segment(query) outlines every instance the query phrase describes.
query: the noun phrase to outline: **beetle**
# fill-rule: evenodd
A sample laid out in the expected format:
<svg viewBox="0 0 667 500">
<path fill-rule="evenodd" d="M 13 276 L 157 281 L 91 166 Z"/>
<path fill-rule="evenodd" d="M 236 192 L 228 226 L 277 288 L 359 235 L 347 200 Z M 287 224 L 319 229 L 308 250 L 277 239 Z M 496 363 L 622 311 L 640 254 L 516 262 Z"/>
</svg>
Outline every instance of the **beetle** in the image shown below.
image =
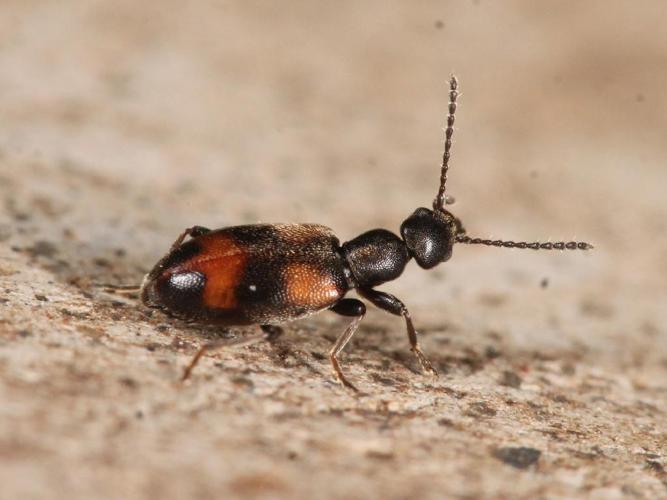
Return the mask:
<svg viewBox="0 0 667 500">
<path fill-rule="evenodd" d="M 359 296 L 381 309 L 404 319 L 411 350 L 424 371 L 436 375 L 436 371 L 423 353 L 408 309 L 400 299 L 375 287 L 399 278 L 410 260 L 414 259 L 421 268 L 430 269 L 450 259 L 455 244 L 477 244 L 501 247 L 540 250 L 587 250 L 594 247 L 587 242 L 523 242 L 483 239 L 469 236 L 461 221 L 445 207 L 454 201 L 445 193 L 458 95 L 458 80 L 452 75 L 449 84 L 449 100 L 439 188 L 431 208 L 418 207 L 400 226 L 400 236 L 385 229 L 373 229 L 341 244 L 331 229 L 319 224 L 264 224 L 242 225 L 213 230 L 198 226 L 186 229 L 176 240 L 169 251 L 145 277 L 140 288 L 141 301 L 148 307 L 161 309 L 179 318 L 202 323 L 231 326 L 242 325 L 259 325 L 263 333 L 232 342 L 241 344 L 274 339 L 283 332 L 278 325 L 327 310 L 352 319 L 329 351 L 329 358 L 335 377 L 345 387 L 355 389 L 341 370 L 338 357 L 354 334 L 367 310 L 362 300 L 345 297 L 354 288 Z M 182 379 L 187 379 L 203 353 L 231 343 L 221 341 L 202 345 L 185 370 Z"/>
</svg>

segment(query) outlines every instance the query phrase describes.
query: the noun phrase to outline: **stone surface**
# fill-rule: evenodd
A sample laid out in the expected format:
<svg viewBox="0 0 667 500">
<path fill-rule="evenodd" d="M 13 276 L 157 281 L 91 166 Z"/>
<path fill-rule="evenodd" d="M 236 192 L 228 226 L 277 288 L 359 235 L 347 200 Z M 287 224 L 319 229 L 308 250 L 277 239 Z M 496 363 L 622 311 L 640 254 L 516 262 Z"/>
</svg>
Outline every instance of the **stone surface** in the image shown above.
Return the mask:
<svg viewBox="0 0 667 500">
<path fill-rule="evenodd" d="M 667 209 L 666 92 L 664 2 L 589 2 L 561 3 L 505 2 L 391 3 L 245 2 L 4 2 L 0 15 L 0 335 L 0 498 L 371 498 L 657 498 L 667 496 Z M 182 324 L 93 286 L 97 283 L 137 283 L 183 228 L 196 224 L 214 227 L 261 221 L 305 221 L 327 224 L 345 240 L 375 226 L 395 230 L 415 206 L 428 206 L 436 193 L 448 75 L 455 69 L 462 89 L 448 191 L 458 199 L 453 209 L 474 236 L 514 239 L 586 239 L 597 245 L 590 253 L 535 252 L 456 246 L 452 260 L 428 273 L 411 264 L 402 279 L 382 287 L 405 300 L 421 334 L 422 345 L 441 374 L 437 380 L 420 374 L 400 320 L 372 309 L 342 358 L 343 368 L 363 393 L 353 395 L 333 383 L 326 353 L 346 322 L 328 312 L 290 325 L 278 343 L 224 351 L 203 359 L 189 382 L 180 385 L 179 376 L 200 342 L 220 336 L 220 329 Z M 252 327 L 226 332 L 236 336 L 252 334 Z"/>
</svg>

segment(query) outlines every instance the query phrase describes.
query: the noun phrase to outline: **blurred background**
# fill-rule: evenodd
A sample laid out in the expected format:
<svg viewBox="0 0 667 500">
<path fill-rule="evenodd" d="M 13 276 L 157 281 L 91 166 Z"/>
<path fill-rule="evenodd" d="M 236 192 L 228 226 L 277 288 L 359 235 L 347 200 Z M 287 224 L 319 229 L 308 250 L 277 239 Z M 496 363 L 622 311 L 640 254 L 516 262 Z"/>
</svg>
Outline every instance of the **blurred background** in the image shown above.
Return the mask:
<svg viewBox="0 0 667 500">
<path fill-rule="evenodd" d="M 252 435 L 277 443 L 314 414 L 300 413 L 277 438 L 267 429 L 236 427 L 216 402 L 231 390 L 218 366 L 212 380 L 203 380 L 182 399 L 165 386 L 191 351 L 162 353 L 171 365 L 167 376 L 143 347 L 132 350 L 134 335 L 171 342 L 140 314 L 106 311 L 91 286 L 95 281 L 137 283 L 183 229 L 195 224 L 213 227 L 256 222 L 318 222 L 332 227 L 343 241 L 376 226 L 394 230 L 418 206 L 429 206 L 437 190 L 449 74 L 457 74 L 461 88 L 448 190 L 458 201 L 451 209 L 463 220 L 471 235 L 519 240 L 586 240 L 597 246 L 594 252 L 550 253 L 457 246 L 452 261 L 428 274 L 412 265 L 402 279 L 383 288 L 401 296 L 424 331 L 424 344 L 448 374 L 439 384 L 496 398 L 498 373 L 521 368 L 536 399 L 557 390 L 541 388 L 546 376 L 532 361 L 549 358 L 577 368 L 566 385 L 568 398 L 579 398 L 579 425 L 601 428 L 588 404 L 594 396 L 614 399 L 605 412 L 639 400 L 649 406 L 611 417 L 602 435 L 630 432 L 614 459 L 628 466 L 615 482 L 604 483 L 607 462 L 587 463 L 577 480 L 560 477 L 571 447 L 604 448 L 605 443 L 533 443 L 543 454 L 540 479 L 507 471 L 485 448 L 515 438 L 511 425 L 519 416 L 498 410 L 508 426 L 490 424 L 487 437 L 503 430 L 502 438 L 477 443 L 472 417 L 450 400 L 435 405 L 431 393 L 410 394 L 410 409 L 419 402 L 435 413 L 422 415 L 422 429 L 444 417 L 461 424 L 441 438 L 473 451 L 465 468 L 450 455 L 404 456 L 416 468 L 394 485 L 389 470 L 347 451 L 321 452 L 309 473 L 323 482 L 361 460 L 362 465 L 330 493 L 377 492 L 383 482 L 389 495 L 440 492 L 471 496 L 504 492 L 577 494 L 633 491 L 650 496 L 665 492 L 667 325 L 667 167 L 667 39 L 665 2 L 587 1 L 276 2 L 260 1 L 3 1 L 0 8 L 0 317 L 2 399 L 15 401 L 1 417 L 0 458 L 13 492 L 85 494 L 103 483 L 125 482 L 124 494 L 163 494 L 160 476 L 179 464 L 196 479 L 165 479 L 174 491 L 205 496 L 227 491 L 242 496 L 269 494 L 313 495 L 308 485 L 298 485 L 299 464 L 284 465 L 280 475 L 243 480 L 212 471 L 236 455 L 234 449 L 206 453 L 229 453 L 199 470 L 194 465 L 205 460 L 202 442 L 188 438 L 188 426 L 204 440 L 216 420 L 249 437 L 236 443 L 250 462 L 267 453 Z M 115 399 L 147 407 L 161 393 L 172 416 L 151 430 L 118 438 L 145 450 L 145 469 L 132 472 L 121 448 L 107 448 L 119 419 L 90 416 Z M 372 311 L 360 336 L 368 337 L 345 359 L 356 379 L 368 379 L 362 360 L 380 361 L 379 340 L 407 353 L 401 321 Z M 277 388 L 296 377 L 315 380 L 300 400 L 346 412 L 359 403 L 329 385 L 327 361 L 318 361 L 319 375 L 275 371 Z M 329 344 L 318 332 L 335 337 L 343 324 L 327 315 L 294 327 L 294 343 L 324 354 Z M 446 353 L 485 352 L 489 344 L 503 352 L 498 362 L 473 381 Z M 201 389 L 215 410 L 206 425 L 190 422 L 188 404 L 201 399 Z M 178 450 L 156 453 L 171 424 L 189 459 L 178 459 Z M 129 396 L 106 380 L 116 369 L 139 381 Z M 390 438 L 390 450 L 410 449 L 417 437 L 411 433 Z M 89 345 L 90 329 L 103 331 L 104 354 Z M 610 382 L 603 395 L 591 392 L 590 374 Z M 82 404 L 80 386 L 96 379 L 95 397 Z M 88 444 L 63 423 L 70 418 L 86 429 Z M 56 481 L 74 467 L 84 467 L 80 480 Z M 254 394 L 251 415 L 272 413 Z M 273 404 L 292 406 L 290 391 L 272 396 Z M 31 437 L 37 424 L 51 439 L 40 445 Z M 366 388 L 390 399 L 393 389 L 366 383 Z M 75 418 L 66 401 L 77 401 L 87 409 Z M 561 426 L 576 410 L 561 407 Z M 445 470 L 461 481 L 440 484 Z M 101 457 L 99 466 L 83 466 L 89 456 Z M 639 418 L 644 426 L 637 434 L 627 428 Z M 59 412 L 46 416 L 53 401 L 62 401 Z M 266 350 L 253 351 L 261 368 Z M 348 424 L 321 420 L 325 429 Z M 71 374 L 72 364 L 89 375 Z M 197 333 L 185 333 L 195 346 Z M 35 384 L 45 391 L 36 399 Z"/>
</svg>

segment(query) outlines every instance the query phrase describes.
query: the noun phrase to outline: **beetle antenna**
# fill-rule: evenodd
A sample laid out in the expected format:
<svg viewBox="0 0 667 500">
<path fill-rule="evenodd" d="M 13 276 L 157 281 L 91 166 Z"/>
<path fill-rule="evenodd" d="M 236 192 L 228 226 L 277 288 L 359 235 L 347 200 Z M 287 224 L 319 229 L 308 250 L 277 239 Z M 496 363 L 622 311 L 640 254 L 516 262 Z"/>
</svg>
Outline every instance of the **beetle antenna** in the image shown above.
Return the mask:
<svg viewBox="0 0 667 500">
<path fill-rule="evenodd" d="M 452 138 L 454 130 L 455 114 L 457 105 L 456 101 L 459 94 L 458 89 L 458 79 L 452 74 L 450 80 L 449 100 L 447 121 L 447 125 L 445 131 L 445 135 L 444 150 L 442 160 L 440 180 L 440 186 L 436 197 L 433 203 L 433 207 L 435 211 L 443 211 L 444 205 L 453 203 L 453 198 L 449 198 L 445 193 L 448 169 L 449 167 L 450 152 L 452 144 Z"/>
<path fill-rule="evenodd" d="M 594 248 L 594 246 L 585 242 L 569 241 L 571 242 L 520 242 L 474 238 L 461 233 L 456 236 L 456 243 L 473 244 L 477 244 L 500 247 L 539 250 L 589 250 Z"/>
</svg>

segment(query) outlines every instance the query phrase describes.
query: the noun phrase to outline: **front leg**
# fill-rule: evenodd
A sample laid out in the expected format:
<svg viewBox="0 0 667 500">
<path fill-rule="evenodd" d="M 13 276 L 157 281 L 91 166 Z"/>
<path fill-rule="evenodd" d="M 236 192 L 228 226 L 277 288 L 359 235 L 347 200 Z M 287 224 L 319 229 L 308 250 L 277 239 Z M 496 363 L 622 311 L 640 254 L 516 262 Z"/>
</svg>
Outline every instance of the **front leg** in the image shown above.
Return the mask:
<svg viewBox="0 0 667 500">
<path fill-rule="evenodd" d="M 371 288 L 358 288 L 358 293 L 367 299 L 379 308 L 395 315 L 401 316 L 405 319 L 408 337 L 410 342 L 411 350 L 417 358 L 423 370 L 430 372 L 433 376 L 437 376 L 437 372 L 421 350 L 418 343 L 417 333 L 413 325 L 409 311 L 403 303 L 397 297 L 385 292 L 375 290 Z"/>
</svg>

